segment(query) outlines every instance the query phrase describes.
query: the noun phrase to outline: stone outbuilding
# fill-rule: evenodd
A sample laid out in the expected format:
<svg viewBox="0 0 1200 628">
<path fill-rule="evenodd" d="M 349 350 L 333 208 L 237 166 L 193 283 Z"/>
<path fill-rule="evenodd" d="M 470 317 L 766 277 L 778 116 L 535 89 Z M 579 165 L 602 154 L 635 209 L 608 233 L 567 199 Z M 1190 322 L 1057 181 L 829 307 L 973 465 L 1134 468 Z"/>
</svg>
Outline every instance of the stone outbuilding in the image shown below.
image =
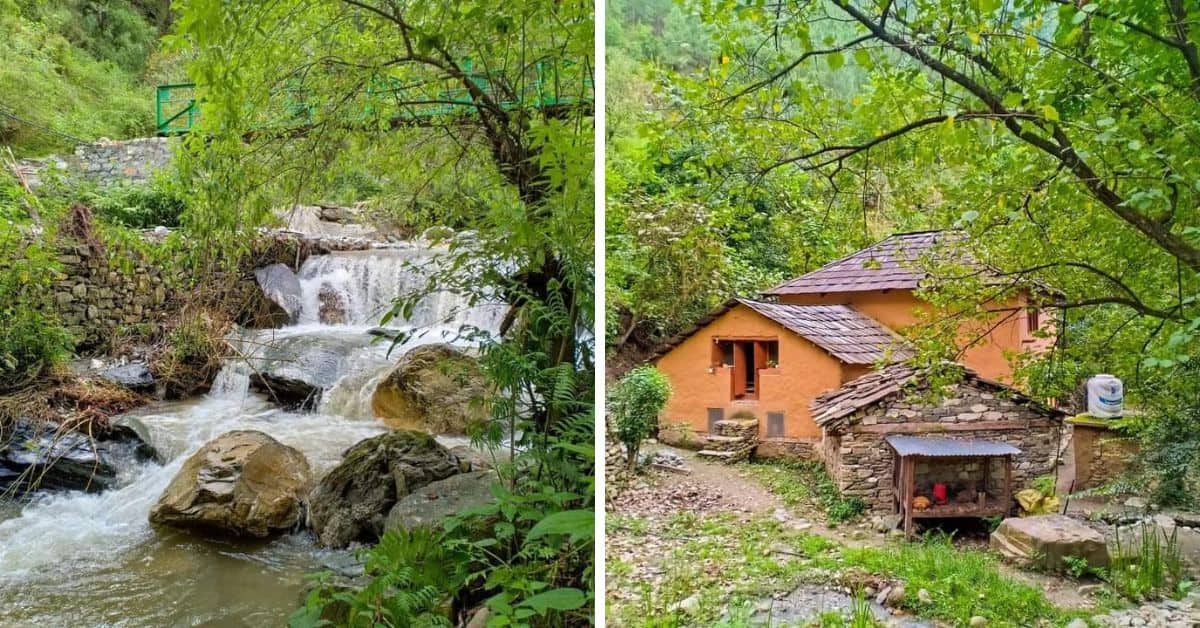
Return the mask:
<svg viewBox="0 0 1200 628">
<path fill-rule="evenodd" d="M 947 365 L 936 374 L 905 364 L 895 364 L 865 375 L 813 400 L 812 416 L 823 432 L 819 455 L 842 494 L 861 497 L 873 512 L 901 513 L 895 486 L 900 473 L 900 456 L 887 438 L 899 436 L 926 440 L 934 452 L 948 439 L 1016 448 L 1002 463 L 993 463 L 985 456 L 919 456 L 907 477 L 912 482 L 914 495 L 951 506 L 995 500 L 1006 509 L 1012 502 L 1000 487 L 1009 486 L 1013 491 L 1028 487 L 1036 477 L 1053 474 L 1057 465 L 1064 413 L 1043 404 L 1002 383 L 990 380 L 958 365 Z M 934 390 L 931 380 L 948 381 Z M 965 512 L 946 516 L 976 516 Z"/>
</svg>

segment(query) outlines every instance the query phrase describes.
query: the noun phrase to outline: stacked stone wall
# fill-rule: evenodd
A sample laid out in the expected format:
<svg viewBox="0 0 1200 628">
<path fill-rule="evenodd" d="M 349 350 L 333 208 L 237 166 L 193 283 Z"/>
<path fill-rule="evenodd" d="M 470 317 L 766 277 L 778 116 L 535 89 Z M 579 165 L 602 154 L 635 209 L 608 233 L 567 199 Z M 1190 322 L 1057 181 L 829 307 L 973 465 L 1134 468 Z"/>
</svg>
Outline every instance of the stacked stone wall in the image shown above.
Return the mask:
<svg viewBox="0 0 1200 628">
<path fill-rule="evenodd" d="M 1009 443 L 1023 452 L 1013 460 L 1013 490 L 1028 486 L 1036 476 L 1053 474 L 1057 460 L 1061 423 L 1027 406 L 994 393 L 967 386 L 956 386 L 940 404 L 930 405 L 897 397 L 866 408 L 848 418 L 848 424 L 837 433 L 840 439 L 836 453 L 828 452 L 826 458 L 831 475 L 843 494 L 861 497 L 875 511 L 891 512 L 892 507 L 894 455 L 884 439 L 889 434 L 908 434 L 948 438 L 979 439 Z M 1002 473 L 1002 463 L 998 460 L 993 463 L 993 478 Z"/>
<path fill-rule="evenodd" d="M 22 160 L 18 165 L 31 187 L 37 187 L 53 171 L 68 179 L 82 179 L 103 187 L 115 184 L 148 182 L 158 172 L 171 166 L 175 138 L 152 137 L 118 141 L 107 141 L 78 145 L 72 155 L 54 155 L 39 159 Z"/>
<path fill-rule="evenodd" d="M 1072 433 L 1071 441 L 1075 466 L 1075 481 L 1074 490 L 1085 490 L 1105 485 L 1119 478 L 1126 470 L 1139 449 L 1137 440 L 1101 425 L 1076 424 L 1071 427 Z"/>
</svg>

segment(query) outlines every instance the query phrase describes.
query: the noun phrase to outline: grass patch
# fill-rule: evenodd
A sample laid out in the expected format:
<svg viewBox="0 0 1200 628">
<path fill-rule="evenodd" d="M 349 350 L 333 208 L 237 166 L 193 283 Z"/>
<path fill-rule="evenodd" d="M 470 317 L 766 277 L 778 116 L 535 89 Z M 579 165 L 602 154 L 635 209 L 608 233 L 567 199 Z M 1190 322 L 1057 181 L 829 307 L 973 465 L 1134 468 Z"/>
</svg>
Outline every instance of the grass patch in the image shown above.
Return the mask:
<svg viewBox="0 0 1200 628">
<path fill-rule="evenodd" d="M 972 616 L 982 616 L 997 625 L 1039 625 L 1039 620 L 1048 620 L 1054 625 L 1062 625 L 1077 615 L 1058 608 L 1051 603 L 1040 589 L 1014 580 L 1000 572 L 997 558 L 990 553 L 956 547 L 948 536 L 933 536 L 917 542 L 904 542 L 884 548 L 843 549 L 842 556 L 845 565 L 858 567 L 874 573 L 895 577 L 905 581 L 905 607 L 924 618 L 947 620 L 964 624 Z M 919 589 L 926 589 L 930 594 L 928 603 L 918 600 Z"/>
<path fill-rule="evenodd" d="M 842 523 L 859 518 L 866 510 L 866 503 L 858 497 L 843 496 L 821 464 L 815 461 L 799 460 L 753 460 L 740 467 L 761 483 L 772 493 L 780 497 L 789 508 L 815 509 L 821 512 L 830 524 Z"/>
<path fill-rule="evenodd" d="M 992 553 L 956 547 L 948 537 L 932 537 L 916 542 L 903 542 L 885 547 L 845 548 L 826 538 L 789 529 L 767 516 L 744 521 L 729 513 L 707 516 L 682 513 L 648 527 L 645 523 L 632 524 L 629 517 L 619 517 L 618 533 L 630 538 L 633 530 L 647 531 L 646 542 L 662 543 L 645 554 L 662 576 L 653 582 L 634 577 L 635 565 L 619 561 L 616 569 L 609 569 L 610 584 L 623 595 L 610 598 L 607 614 L 610 625 L 652 627 L 706 625 L 745 626 L 759 601 L 776 592 L 791 591 L 805 583 L 856 582 L 866 574 L 906 583 L 905 608 L 923 619 L 942 620 L 951 625 L 965 625 L 972 616 L 986 617 L 992 625 L 1063 625 L 1082 614 L 1057 608 L 1040 588 L 1014 580 L 1000 570 L 999 560 Z M 809 626 L 869 626 L 863 606 L 857 605 L 853 617 L 818 617 Z M 695 605 L 691 613 L 672 607 L 693 596 Z M 930 592 L 928 603 L 917 599 L 920 588 Z"/>
</svg>

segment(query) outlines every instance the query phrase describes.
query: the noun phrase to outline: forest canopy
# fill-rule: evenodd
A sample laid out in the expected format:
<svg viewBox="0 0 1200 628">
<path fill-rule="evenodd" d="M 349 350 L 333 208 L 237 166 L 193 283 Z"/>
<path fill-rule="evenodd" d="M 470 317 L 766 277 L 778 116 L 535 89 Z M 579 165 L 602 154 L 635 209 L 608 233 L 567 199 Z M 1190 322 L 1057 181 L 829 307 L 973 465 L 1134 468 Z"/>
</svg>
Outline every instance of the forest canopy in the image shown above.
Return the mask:
<svg viewBox="0 0 1200 628">
<path fill-rule="evenodd" d="M 1194 148 L 1200 138 L 1200 63 L 1196 54 L 1200 19 L 1187 3 L 1122 0 L 1082 5 L 1055 0 L 945 2 L 785 1 L 738 6 L 702 0 L 658 7 L 657 13 L 617 2 L 610 6 L 616 43 L 609 53 L 616 80 L 609 93 L 608 328 L 618 354 L 635 354 L 688 325 L 725 297 L 750 294 L 894 233 L 918 229 L 957 229 L 967 234 L 972 254 L 1009 277 L 1055 287 L 1064 330 L 1060 344 L 1044 359 L 1019 365 L 1023 383 L 1040 396 L 1067 398 L 1089 374 L 1108 371 L 1126 379 L 1133 402 L 1154 417 L 1141 427 L 1173 425 L 1171 468 L 1196 467 L 1198 448 L 1195 401 L 1200 381 L 1200 159 Z M 966 314 L 978 300 L 978 282 L 952 282 L 930 298 Z M 930 355 L 953 357 L 956 348 L 934 337 L 922 344 Z M 671 55 L 661 49 L 686 39 Z"/>
</svg>

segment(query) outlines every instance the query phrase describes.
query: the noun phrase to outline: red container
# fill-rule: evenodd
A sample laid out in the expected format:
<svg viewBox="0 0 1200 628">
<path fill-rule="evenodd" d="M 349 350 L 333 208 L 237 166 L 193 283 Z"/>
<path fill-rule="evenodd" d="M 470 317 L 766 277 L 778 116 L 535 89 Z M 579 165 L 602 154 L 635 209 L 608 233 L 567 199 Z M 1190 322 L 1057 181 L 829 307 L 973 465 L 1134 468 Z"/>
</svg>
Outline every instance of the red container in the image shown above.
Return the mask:
<svg viewBox="0 0 1200 628">
<path fill-rule="evenodd" d="M 935 483 L 933 487 L 932 493 L 934 501 L 939 504 L 945 504 L 948 502 L 947 487 L 944 483 Z"/>
</svg>

